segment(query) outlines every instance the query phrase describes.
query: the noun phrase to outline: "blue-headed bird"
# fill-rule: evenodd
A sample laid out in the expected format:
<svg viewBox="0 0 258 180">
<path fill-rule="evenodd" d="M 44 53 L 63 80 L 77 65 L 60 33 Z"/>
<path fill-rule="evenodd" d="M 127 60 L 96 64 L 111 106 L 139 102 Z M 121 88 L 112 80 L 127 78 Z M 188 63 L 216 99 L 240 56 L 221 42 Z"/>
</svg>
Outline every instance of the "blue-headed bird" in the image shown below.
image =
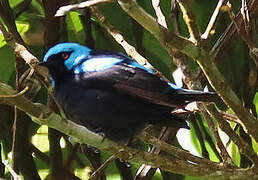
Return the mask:
<svg viewBox="0 0 258 180">
<path fill-rule="evenodd" d="M 176 108 L 183 107 L 190 102 L 195 101 L 204 101 L 206 102 L 219 100 L 216 93 L 183 89 L 179 88 L 156 75 L 152 70 L 146 68 L 127 56 L 121 53 L 93 50 L 76 43 L 61 43 L 54 46 L 48 50 L 44 57 L 42 65 L 48 68 L 53 86 L 56 99 L 70 120 L 86 127 L 93 132 L 99 133 L 112 140 L 124 140 L 132 138 L 146 124 L 155 124 L 173 127 L 186 128 L 188 127 L 185 121 L 170 112 Z"/>
</svg>

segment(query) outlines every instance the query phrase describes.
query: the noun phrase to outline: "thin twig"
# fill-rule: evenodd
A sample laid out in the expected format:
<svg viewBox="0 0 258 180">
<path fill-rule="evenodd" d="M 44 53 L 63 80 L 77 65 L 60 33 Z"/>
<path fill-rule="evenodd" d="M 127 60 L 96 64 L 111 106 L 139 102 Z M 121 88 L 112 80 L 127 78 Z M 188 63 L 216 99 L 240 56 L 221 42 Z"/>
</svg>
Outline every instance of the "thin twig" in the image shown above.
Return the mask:
<svg viewBox="0 0 258 180">
<path fill-rule="evenodd" d="M 129 44 L 123 36 L 115 27 L 110 24 L 100 10 L 96 7 L 91 7 L 92 11 L 102 24 L 110 35 L 121 45 L 129 56 L 130 56 L 140 64 L 148 69 L 154 70 L 153 71 L 153 72 L 164 80 L 168 82 L 170 81 L 160 72 L 151 65 L 146 58 L 141 55 L 135 48 L 135 47 Z"/>
<path fill-rule="evenodd" d="M 91 7 L 92 11 L 97 17 L 110 35 L 123 47 L 127 54 L 137 61 L 139 63 L 147 68 L 154 70 L 154 69 L 150 63 L 149 64 L 148 60 L 138 53 L 134 47 L 128 43 L 121 33 L 117 30 L 109 23 L 105 17 L 97 7 Z"/>
<path fill-rule="evenodd" d="M 238 147 L 240 152 L 242 153 L 250 159 L 257 168 L 258 162 L 258 157 L 257 155 L 252 148 L 253 147 L 250 147 L 248 143 L 243 140 L 230 126 L 223 118 L 222 116 L 217 110 L 214 105 L 208 105 L 207 108 L 214 118 L 216 118 L 220 128 L 227 134 Z"/>
<path fill-rule="evenodd" d="M 4 160 L 6 161 L 2 161 L 2 162 L 8 170 L 12 176 L 14 180 L 22 180 L 22 178 L 13 170 L 8 161 L 9 160 Z"/>
<path fill-rule="evenodd" d="M 178 3 L 183 14 L 183 17 L 188 29 L 188 31 L 190 35 L 190 39 L 194 44 L 199 45 L 201 41 L 200 32 L 198 25 L 197 26 L 196 16 L 193 10 L 191 1 L 183 0 L 177 0 Z"/>
<path fill-rule="evenodd" d="M 99 168 L 92 173 L 89 179 L 90 180 L 96 179 L 101 172 L 113 161 L 117 158 L 115 155 L 113 155 L 109 157 Z"/>
<path fill-rule="evenodd" d="M 157 18 L 157 22 L 162 26 L 165 28 L 168 28 L 167 25 L 165 17 L 162 12 L 161 8 L 160 7 L 160 0 L 152 0 L 152 5 L 155 11 Z"/>
<path fill-rule="evenodd" d="M 242 6 L 240 11 L 242 15 L 244 22 L 245 28 L 245 30 L 248 34 L 250 31 L 250 21 L 249 12 L 246 0 L 242 0 Z"/>
<path fill-rule="evenodd" d="M 4 37 L 6 42 L 9 44 L 14 51 L 16 55 L 17 56 L 22 58 L 31 68 L 36 70 L 37 72 L 38 73 L 44 77 L 48 77 L 48 73 L 47 73 L 46 69 L 42 68 L 39 68 L 37 65 L 39 61 L 33 54 L 28 51 L 26 47 L 21 44 L 19 44 L 17 39 L 15 39 L 13 35 L 9 32 L 8 32 L 0 20 L 0 33 L 2 33 Z M 35 70 L 31 70 L 31 73 L 35 72 L 33 71 Z"/>
<path fill-rule="evenodd" d="M 12 34 L 7 31 L 1 21 L 0 22 L 0 31 L 3 35 L 6 41 L 12 48 L 15 52 L 17 56 L 22 58 L 23 60 L 33 68 L 35 67 L 35 66 L 38 62 L 37 58 L 33 55 L 22 45 L 18 43 L 17 42 L 14 38 Z"/>
<path fill-rule="evenodd" d="M 219 13 L 220 9 L 224 2 L 224 0 L 219 0 L 219 1 L 212 15 L 212 17 L 211 17 L 206 29 L 204 33 L 201 35 L 202 39 L 206 39 L 211 35 L 211 31 L 213 28 L 215 24 L 217 17 Z"/>
<path fill-rule="evenodd" d="M 20 96 L 27 92 L 29 88 L 29 86 L 26 86 L 24 89 L 19 92 L 15 94 L 9 95 L 0 95 L 0 98 L 11 98 L 15 97 Z"/>
<path fill-rule="evenodd" d="M 220 37 L 215 44 L 212 49 L 210 53 L 213 58 L 217 58 L 216 57 L 223 47 L 225 46 L 226 42 L 228 42 L 236 31 L 236 26 L 233 25 L 236 23 L 232 22 L 231 23 Z M 248 2 L 248 6 L 249 14 L 251 17 L 255 15 L 257 13 L 258 9 L 258 1 L 249 0 Z M 240 12 L 235 16 L 234 21 L 238 24 L 242 24 L 243 20 L 241 13 Z"/>
<path fill-rule="evenodd" d="M 224 127 L 224 131 L 230 136 L 231 134 L 231 130 L 234 132 L 229 126 L 228 129 L 229 127 L 228 132 L 226 128 L 226 131 Z M 234 135 L 234 141 L 239 141 L 239 137 L 236 135 Z M 192 80 L 194 79 L 193 75 L 192 77 L 190 73 L 189 76 L 190 74 L 189 79 Z M 241 142 L 243 143 L 237 144 L 241 146 L 242 145 L 246 142 L 242 141 Z M 219 137 L 217 138 L 220 142 L 221 141 Z M 189 83 L 185 83 L 188 85 L 189 87 Z M 254 154 L 250 155 L 249 157 L 253 155 Z M 196 80 L 195 82 L 194 80 L 195 83 L 196 85 Z M 197 84 L 199 84 L 201 82 L 198 83 Z M 198 79 L 197 81 L 198 82 Z M 191 88 L 191 85 L 190 86 Z M 224 123 L 224 120 L 223 121 Z"/>
<path fill-rule="evenodd" d="M 227 2 L 228 11 L 227 11 L 231 20 L 234 24 L 238 32 L 240 32 L 240 27 L 239 27 L 237 22 L 235 21 L 235 17 L 236 17 L 232 9 L 232 6 L 230 2 Z"/>
<path fill-rule="evenodd" d="M 127 13 L 136 21 L 147 30 L 164 46 L 166 50 L 170 53 L 175 50 L 180 51 L 191 57 L 197 55 L 198 53 L 198 49 L 194 44 L 194 43 L 187 39 L 180 36 L 178 36 L 173 32 L 168 29 L 165 28 L 158 24 L 154 18 L 149 14 L 134 0 L 118 0 L 119 5 L 121 6 L 123 10 Z M 188 50 L 191 49 L 191 52 Z"/>
<path fill-rule="evenodd" d="M 190 89 L 203 89 L 201 83 L 199 83 L 197 77 L 197 73 L 191 71 L 185 54 L 181 53 L 183 52 L 176 51 L 173 55 L 172 53 L 174 65 L 175 64 L 182 72 L 183 74 L 183 81 L 187 86 Z M 171 1 L 171 16 L 173 24 L 175 28 L 174 33 L 179 36 L 181 34 L 180 32 L 178 20 L 179 14 L 178 8 L 176 0 L 172 0 L 174 1 Z M 200 68 L 198 66 L 198 70 L 195 71 L 197 72 L 201 72 Z"/>
<path fill-rule="evenodd" d="M 124 161 L 135 162 L 145 164 L 149 164 L 154 167 L 158 167 L 164 170 L 168 171 L 192 176 L 205 177 L 244 177 L 248 174 L 255 177 L 257 174 L 256 169 L 251 168 L 242 170 L 237 168 L 225 168 L 222 166 L 214 166 L 213 162 L 211 166 L 208 162 L 202 165 L 203 166 L 198 166 L 191 161 L 189 162 L 184 160 L 176 159 L 172 159 L 168 156 L 160 155 L 150 154 L 141 150 L 135 149 L 113 142 L 106 140 L 104 142 L 102 137 L 88 130 L 84 127 L 76 124 L 66 119 L 61 118 L 59 115 L 53 112 L 44 105 L 40 104 L 35 104 L 33 103 L 23 96 L 19 96 L 14 98 L 7 98 L 6 100 L 10 103 L 17 106 L 17 107 L 25 112 L 30 115 L 33 121 L 40 124 L 44 124 L 68 135 L 82 143 L 89 144 L 98 148 L 109 152 L 115 154 L 117 153 L 117 157 L 126 160 Z M 0 82 L 0 94 L 13 94 L 14 90 L 9 86 Z"/>
<path fill-rule="evenodd" d="M 223 117 L 225 119 L 229 121 L 235 122 L 236 123 L 241 124 L 241 122 L 238 117 L 232 114 L 227 113 L 223 111 L 219 111 Z"/>
<path fill-rule="evenodd" d="M 215 166 L 220 166 L 220 164 L 215 162 L 213 162 L 207 159 L 193 155 L 187 151 L 171 145 L 163 141 L 161 141 L 158 139 L 145 132 L 141 132 L 141 133 L 138 137 L 142 140 L 147 142 L 162 150 L 167 152 L 178 158 L 186 161 L 190 161 L 197 164 L 201 165 L 208 164 Z"/>
<path fill-rule="evenodd" d="M 145 164 L 143 164 L 138 170 L 136 174 L 134 179 L 137 180 L 151 180 L 155 173 L 157 169 L 158 168 L 154 168 L 149 165 Z M 173 128 L 163 127 L 159 133 L 159 137 L 157 138 L 158 140 L 168 144 L 172 143 L 173 139 L 174 140 L 177 133 L 179 129 L 180 128 Z M 166 152 L 161 150 L 159 147 L 153 146 L 150 150 L 149 152 L 155 154 L 161 154 L 168 155 L 170 154 Z"/>
<path fill-rule="evenodd" d="M 98 4 L 108 2 L 115 2 L 112 0 L 90 0 L 88 1 L 82 2 L 78 4 L 68 5 L 60 7 L 57 11 L 55 15 L 57 17 L 63 16 L 67 14 L 69 12 L 73 10 L 76 10 L 81 9 L 92 6 Z"/>
<path fill-rule="evenodd" d="M 244 29 L 242 25 L 241 26 L 242 22 L 240 24 L 236 19 L 236 17 L 231 8 L 231 5 L 228 1 L 228 4 L 227 4 L 229 8 L 228 12 L 229 16 L 234 24 L 236 29 L 237 29 L 238 33 L 244 41 L 246 44 L 248 46 L 251 57 L 254 62 L 256 66 L 255 68 L 251 68 L 250 72 L 251 70 L 254 74 L 252 80 L 250 77 L 250 85 L 254 87 L 256 86 L 257 82 L 257 76 L 258 58 L 258 49 L 255 45 L 253 41 L 253 37 L 252 37 L 250 21 L 249 12 L 246 0 L 242 0 L 242 7 L 240 11 L 243 19 L 244 25 Z"/>
<path fill-rule="evenodd" d="M 218 130 L 216 126 L 212 121 L 210 116 L 206 110 L 205 105 L 204 107 L 204 103 L 198 103 L 198 105 L 202 111 L 203 114 L 208 125 L 214 136 L 216 140 L 217 145 L 220 150 L 221 154 L 221 159 L 222 157 L 223 162 L 227 163 L 229 165 L 234 166 L 234 164 L 225 147 L 223 144 L 223 143 L 219 135 Z"/>
</svg>

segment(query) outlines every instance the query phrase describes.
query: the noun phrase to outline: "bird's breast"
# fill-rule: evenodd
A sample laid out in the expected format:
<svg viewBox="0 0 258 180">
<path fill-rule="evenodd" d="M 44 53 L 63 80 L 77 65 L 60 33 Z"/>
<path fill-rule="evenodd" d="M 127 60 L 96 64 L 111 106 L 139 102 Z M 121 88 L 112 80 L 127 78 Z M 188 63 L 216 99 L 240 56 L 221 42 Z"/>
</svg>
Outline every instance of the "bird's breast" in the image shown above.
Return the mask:
<svg viewBox="0 0 258 180">
<path fill-rule="evenodd" d="M 151 105 L 131 96 L 127 95 L 119 94 L 119 93 L 101 89 L 94 89 L 86 88 L 80 85 L 79 83 L 72 79 L 67 79 L 55 87 L 55 95 L 57 100 L 69 118 L 74 121 L 89 128 L 90 130 L 95 131 L 95 129 L 100 129 L 112 139 L 115 133 L 116 134 L 128 136 L 126 135 L 131 136 L 144 125 L 147 121 L 150 115 L 151 109 Z M 109 134 L 109 130 L 111 131 Z"/>
</svg>

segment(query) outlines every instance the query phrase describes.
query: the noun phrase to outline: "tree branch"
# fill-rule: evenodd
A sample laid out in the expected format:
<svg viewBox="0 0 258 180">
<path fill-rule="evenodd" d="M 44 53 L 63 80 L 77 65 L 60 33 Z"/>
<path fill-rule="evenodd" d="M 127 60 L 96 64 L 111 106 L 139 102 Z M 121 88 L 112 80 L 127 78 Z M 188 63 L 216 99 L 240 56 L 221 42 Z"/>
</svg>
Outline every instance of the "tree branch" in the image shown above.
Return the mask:
<svg viewBox="0 0 258 180">
<path fill-rule="evenodd" d="M 258 127 L 258 121 L 248 110 L 244 108 L 240 100 L 236 95 L 234 91 L 231 88 L 224 77 L 219 71 L 216 66 L 214 62 L 214 60 L 209 54 L 207 51 L 205 51 L 203 47 L 199 47 L 199 55 L 196 57 L 192 57 L 200 66 L 213 88 L 215 89 L 224 101 L 235 113 L 238 116 L 242 123 L 241 124 L 246 132 L 254 138 L 257 143 L 258 141 L 258 132 L 252 127 Z M 186 16 L 185 21 L 188 26 L 189 32 L 191 28 L 192 30 L 192 36 L 197 36 L 198 28 L 195 22 L 195 17 L 191 6 L 184 0 L 185 1 L 181 1 L 182 5 L 181 9 L 183 10 L 183 14 Z"/>
<path fill-rule="evenodd" d="M 218 163 L 213 162 L 205 158 L 200 157 L 192 155 L 192 154 L 185 150 L 183 150 L 179 148 L 166 143 L 167 142 L 161 141 L 158 139 L 143 131 L 138 137 L 142 140 L 151 144 L 158 148 L 162 149 L 162 150 L 167 152 L 178 158 L 186 161 L 190 161 L 196 164 L 200 164 L 204 165 L 207 164 L 215 166 L 220 166 L 220 164 Z"/>
<path fill-rule="evenodd" d="M 162 12 L 161 8 L 160 7 L 160 0 L 152 0 L 152 5 L 155 11 L 157 18 L 157 22 L 162 26 L 165 28 L 168 28 L 167 25 L 165 17 Z"/>
<path fill-rule="evenodd" d="M 253 163 L 256 168 L 257 168 L 258 162 L 258 157 L 257 155 L 252 148 L 253 147 L 250 147 L 248 143 L 243 140 L 230 126 L 223 118 L 223 117 L 217 110 L 214 105 L 210 105 L 208 106 L 207 107 L 208 111 L 212 114 L 212 116 L 216 118 L 220 128 L 225 132 L 226 132 L 231 139 L 238 147 L 240 152 L 250 159 Z"/>
<path fill-rule="evenodd" d="M 197 24 L 196 17 L 196 16 L 193 10 L 192 5 L 192 0 L 177 0 L 178 3 L 183 14 L 183 17 L 186 24 L 188 28 L 188 32 L 190 33 L 190 40 L 195 44 L 198 46 L 201 42 L 201 40 L 199 28 Z"/>
<path fill-rule="evenodd" d="M 5 166 L 12 176 L 14 180 L 22 180 L 22 178 L 13 170 L 8 161 L 9 160 L 6 160 L 2 162 Z"/>
<path fill-rule="evenodd" d="M 57 114 L 53 112 L 44 105 L 36 103 L 33 103 L 23 96 L 17 96 L 19 97 L 8 98 L 4 98 L 6 101 L 27 113 L 31 117 L 33 121 L 39 124 L 43 124 L 49 126 L 47 127 L 53 128 L 70 136 L 77 141 L 81 143 L 89 144 L 98 148 L 109 152 L 113 154 L 120 158 L 133 163 L 137 163 L 148 164 L 152 166 L 161 168 L 166 171 L 192 176 L 203 177 L 220 177 L 227 176 L 238 177 L 242 177 L 246 176 L 246 173 L 250 173 L 255 176 L 258 176 L 253 168 L 250 168 L 246 170 L 235 168 L 232 169 L 228 168 L 226 169 L 218 164 L 215 167 L 213 162 L 212 165 L 207 164 L 197 165 L 194 163 L 183 160 L 177 159 L 171 159 L 171 157 L 162 155 L 156 155 L 145 152 L 141 150 L 135 149 L 125 146 L 120 143 L 113 142 L 105 139 L 104 142 L 102 137 L 88 130 L 84 127 L 76 124 L 68 120 L 61 117 Z M 9 86 L 3 83 L 0 83 L 0 94 L 13 94 L 14 90 Z"/>
<path fill-rule="evenodd" d="M 57 17 L 63 16 L 70 12 L 71 11 L 81 9 L 95 5 L 102 3 L 109 2 L 115 2 L 112 0 L 90 0 L 88 1 L 82 2 L 78 4 L 75 4 L 63 6 L 58 9 L 55 15 Z"/>
<path fill-rule="evenodd" d="M 115 39 L 117 43 L 121 45 L 129 56 L 130 56 L 134 59 L 139 63 L 147 68 L 154 69 L 147 59 L 146 59 L 140 54 L 136 51 L 135 47 L 134 47 L 128 43 L 121 33 L 119 31 L 115 29 L 115 27 L 110 24 L 100 10 L 96 7 L 91 7 L 92 11 L 102 24 L 110 35 Z"/>
<path fill-rule="evenodd" d="M 202 39 L 206 39 L 211 35 L 211 31 L 214 26 L 218 15 L 221 7 L 224 3 L 224 0 L 219 0 L 217 5 L 207 26 L 205 32 L 201 35 Z"/>
<path fill-rule="evenodd" d="M 234 164 L 226 149 L 226 148 L 223 144 L 222 140 L 220 138 L 217 127 L 216 126 L 212 121 L 210 116 L 206 110 L 205 111 L 204 103 L 199 103 L 198 105 L 202 110 L 202 112 L 207 123 L 210 129 L 214 135 L 215 139 L 216 139 L 216 143 L 218 147 L 220 150 L 221 157 L 223 161 L 224 162 L 230 165 L 234 166 Z"/>
</svg>

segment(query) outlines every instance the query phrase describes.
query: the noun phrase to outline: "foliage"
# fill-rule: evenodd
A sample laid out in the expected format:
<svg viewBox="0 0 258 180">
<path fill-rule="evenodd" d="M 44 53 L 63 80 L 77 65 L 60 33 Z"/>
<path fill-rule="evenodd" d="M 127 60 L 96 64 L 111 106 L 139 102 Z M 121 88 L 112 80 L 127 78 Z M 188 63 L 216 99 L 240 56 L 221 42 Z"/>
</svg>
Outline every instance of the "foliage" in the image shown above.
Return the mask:
<svg viewBox="0 0 258 180">
<path fill-rule="evenodd" d="M 109 164 L 104 173 L 100 173 L 99 179 L 130 179 L 138 173 L 138 179 L 208 179 L 217 177 L 223 179 L 247 177 L 256 173 L 258 163 L 257 114 L 258 110 L 257 75 L 258 54 L 257 45 L 257 23 L 258 2 L 250 0 L 248 4 L 249 21 L 238 14 L 245 0 L 234 2 L 231 9 L 225 0 L 217 9 L 219 13 L 210 30 L 207 26 L 217 5 L 217 1 L 190 0 L 160 1 L 162 15 L 153 9 L 160 7 L 151 4 L 151 1 L 120 0 L 111 2 L 101 3 L 93 7 L 68 11 L 64 17 L 54 17 L 58 8 L 73 2 L 62 0 L 43 1 L 33 0 L 17 0 L 13 1 L 3 0 L 0 3 L 0 20 L 5 26 L 0 28 L 0 71 L 0 93 L 7 83 L 19 92 L 29 85 L 30 90 L 19 97 L 28 99 L 32 102 L 42 103 L 45 111 L 32 105 L 36 110 L 26 111 L 28 103 L 24 102 L 24 107 L 12 96 L 0 95 L 0 140 L 1 160 L 8 160 L 11 164 L 14 171 L 25 179 L 88 179 L 91 174 L 95 170 L 109 158 L 115 150 L 96 144 L 101 150 L 88 146 L 83 146 L 83 152 L 77 143 L 72 143 L 68 136 L 45 126 L 37 125 L 33 112 L 37 113 L 36 119 L 49 110 L 60 114 L 51 96 L 51 86 L 45 82 L 46 76 L 38 71 L 32 75 L 28 72 L 34 67 L 23 55 L 14 42 L 24 45 L 35 56 L 40 60 L 48 48 L 56 43 L 65 41 L 76 42 L 86 45 L 92 48 L 124 52 L 140 62 L 146 63 L 147 61 L 168 79 L 174 81 L 172 74 L 177 68 L 182 70 L 184 85 L 190 88 L 196 88 L 203 89 L 206 85 L 211 90 L 216 90 L 223 100 L 215 105 L 198 105 L 198 111 L 183 116 L 188 120 L 191 129 L 186 134 L 179 134 L 184 137 L 173 138 L 178 130 L 166 130 L 155 127 L 147 128 L 147 134 L 152 134 L 151 138 L 142 134 L 138 137 L 142 140 L 136 148 L 147 151 L 152 147 L 152 153 L 161 154 L 152 159 L 144 158 L 128 159 L 132 164 L 117 159 Z M 178 147 L 173 152 L 183 153 L 179 149 L 186 146 L 186 137 L 192 140 L 191 148 L 195 149 L 202 158 L 196 160 L 196 167 L 191 168 L 203 169 L 203 173 L 188 169 L 168 167 L 162 167 L 160 171 L 156 171 L 158 158 L 165 161 L 182 162 L 187 167 L 193 166 L 188 158 L 196 158 L 196 156 L 175 154 L 169 154 L 172 150 L 158 143 L 164 140 L 168 143 Z M 6 164 L 0 163 L 0 178 L 9 178 L 16 175 L 11 173 Z M 145 177 L 144 172 L 139 170 L 140 166 L 148 168 L 140 163 L 145 161 L 150 163 L 154 167 L 146 171 L 150 177 Z M 166 138 L 156 142 L 153 136 L 159 137 L 161 132 L 169 134 Z M 8 39 L 3 30 L 7 28 L 12 38 Z M 164 14 L 166 21 L 157 25 Z M 128 152 L 138 152 L 129 148 Z M 200 37 L 200 32 L 208 32 L 204 34 Z"/>
</svg>

